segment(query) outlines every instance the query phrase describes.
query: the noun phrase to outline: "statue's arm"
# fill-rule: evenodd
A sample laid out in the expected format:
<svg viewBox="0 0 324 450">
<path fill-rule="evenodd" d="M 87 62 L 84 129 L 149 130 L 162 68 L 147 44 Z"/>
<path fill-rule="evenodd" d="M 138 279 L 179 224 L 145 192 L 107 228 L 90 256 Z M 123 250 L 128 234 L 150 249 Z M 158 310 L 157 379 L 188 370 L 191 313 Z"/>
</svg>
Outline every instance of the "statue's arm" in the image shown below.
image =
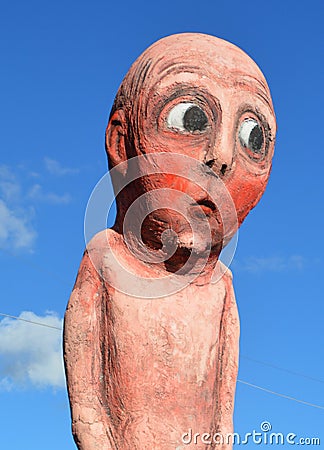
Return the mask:
<svg viewBox="0 0 324 450">
<path fill-rule="evenodd" d="M 86 251 L 82 260 L 74 288 L 69 301 L 64 320 L 64 358 L 71 408 L 73 435 L 79 450 L 90 450 L 99 449 L 111 450 L 115 448 L 110 432 L 109 417 L 102 404 L 100 395 L 102 376 L 101 371 L 100 322 L 98 315 L 102 308 L 102 302 L 104 294 L 104 283 Z"/>
<path fill-rule="evenodd" d="M 238 351 L 239 345 L 240 325 L 235 295 L 233 287 L 233 279 L 231 271 L 227 270 L 223 278 L 225 284 L 226 292 L 221 321 L 221 325 L 219 337 L 219 351 L 218 360 L 219 358 L 218 373 L 216 374 L 217 386 L 215 393 L 216 397 L 215 428 L 216 431 L 220 430 L 224 433 L 229 433 L 233 432 L 233 424 L 232 420 L 234 409 L 234 402 L 236 382 L 238 370 L 238 363 L 239 355 Z M 219 450 L 232 448 L 226 445 Z"/>
</svg>

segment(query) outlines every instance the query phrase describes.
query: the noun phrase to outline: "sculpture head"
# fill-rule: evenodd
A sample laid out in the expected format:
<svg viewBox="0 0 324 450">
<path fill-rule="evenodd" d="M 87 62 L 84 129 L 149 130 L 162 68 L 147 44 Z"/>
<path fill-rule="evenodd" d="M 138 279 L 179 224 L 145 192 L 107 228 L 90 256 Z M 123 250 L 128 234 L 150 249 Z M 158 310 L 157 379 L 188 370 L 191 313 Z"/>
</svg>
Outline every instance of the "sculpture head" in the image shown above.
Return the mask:
<svg viewBox="0 0 324 450">
<path fill-rule="evenodd" d="M 206 166 L 206 188 L 202 189 L 193 182 L 194 173 L 188 179 L 168 173 L 169 167 L 165 167 L 165 174 L 146 177 L 144 171 L 135 183 L 123 190 L 117 197 L 117 228 L 121 223 L 127 207 L 138 196 L 151 190 L 171 187 L 178 192 L 184 192 L 197 201 L 210 223 L 213 247 L 218 254 L 223 240 L 221 222 L 217 216 L 217 205 L 212 205 L 208 196 L 208 179 L 215 177 L 223 182 L 234 203 L 237 217 L 236 228 L 241 224 L 249 212 L 259 201 L 264 191 L 270 174 L 276 129 L 275 117 L 268 85 L 260 70 L 253 60 L 237 47 L 230 43 L 212 36 L 193 33 L 185 33 L 166 37 L 153 44 L 136 60 L 125 77 L 117 93 L 106 132 L 106 146 L 110 169 L 136 156 L 163 152 L 187 156 Z M 158 242 L 158 234 L 171 227 L 179 236 L 183 235 L 182 246 L 189 246 L 188 229 L 183 218 L 171 209 L 175 200 L 170 195 L 170 209 L 161 207 L 147 217 L 149 223 L 147 241 Z"/>
</svg>

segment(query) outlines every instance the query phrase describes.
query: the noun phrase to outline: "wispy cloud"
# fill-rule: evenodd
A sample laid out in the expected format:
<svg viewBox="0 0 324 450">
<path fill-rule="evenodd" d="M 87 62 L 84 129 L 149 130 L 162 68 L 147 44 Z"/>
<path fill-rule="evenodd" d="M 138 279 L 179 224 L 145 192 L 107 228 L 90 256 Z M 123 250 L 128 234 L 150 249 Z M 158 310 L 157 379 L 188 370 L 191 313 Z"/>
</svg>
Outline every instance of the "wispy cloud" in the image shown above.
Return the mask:
<svg viewBox="0 0 324 450">
<path fill-rule="evenodd" d="M 0 186 L 1 198 L 6 201 L 16 201 L 20 196 L 21 192 L 21 188 L 17 181 L 15 176 L 12 172 L 8 167 L 4 165 L 0 165 Z"/>
<path fill-rule="evenodd" d="M 301 270 L 306 266 L 306 261 L 304 257 L 300 255 L 292 255 L 287 257 L 281 256 L 277 256 L 261 257 L 251 256 L 243 260 L 234 260 L 233 267 L 238 270 L 245 271 L 253 273 L 264 272 L 266 271 L 271 272 L 278 272 L 290 270 Z"/>
<path fill-rule="evenodd" d="M 70 203 L 71 199 L 70 195 L 66 193 L 62 195 L 59 195 L 55 193 L 49 192 L 45 192 L 40 184 L 34 184 L 28 193 L 28 197 L 33 200 L 38 201 L 59 205 L 60 204 L 66 204 Z"/>
<path fill-rule="evenodd" d="M 31 225 L 29 215 L 27 211 L 22 211 L 18 212 L 10 209 L 4 201 L 0 199 L 0 247 L 6 249 L 10 248 L 17 249 L 29 249 L 33 246 L 36 236 L 36 232 Z"/>
<path fill-rule="evenodd" d="M 70 168 L 62 166 L 61 163 L 56 160 L 46 157 L 44 160 L 45 166 L 47 170 L 50 174 L 58 176 L 62 176 L 70 174 L 75 174 L 79 172 L 79 169 L 75 168 Z"/>
<path fill-rule="evenodd" d="M 34 227 L 35 209 L 35 202 L 56 205 L 67 205 L 72 201 L 71 196 L 67 193 L 59 194 L 55 192 L 49 192 L 39 183 L 32 184 L 30 171 L 26 171 L 24 167 L 19 167 L 14 170 L 8 166 L 0 164 L 0 248 L 8 250 L 31 250 L 35 242 L 37 234 Z M 57 174 L 63 174 L 75 172 L 75 170 L 61 167 L 55 160 L 48 160 L 48 169 Z M 34 172 L 32 178 L 41 177 L 38 173 Z"/>
<path fill-rule="evenodd" d="M 65 386 L 65 380 L 63 367 L 62 348 L 62 337 L 60 331 L 55 329 L 41 326 L 22 321 L 9 318 L 5 318 L 0 321 L 0 388 L 3 390 L 8 390 L 19 387 L 33 386 L 39 388 L 51 386 L 56 388 Z M 21 312 L 19 317 L 24 320 L 36 322 L 55 327 L 62 328 L 62 320 L 55 313 L 48 313 L 43 316 L 39 316 L 31 312 Z"/>
<path fill-rule="evenodd" d="M 29 249 L 33 246 L 36 236 L 36 231 L 34 230 L 32 222 L 33 214 L 31 207 L 26 206 L 22 200 L 21 190 L 21 186 L 12 171 L 7 166 L 1 165 L 0 168 L 0 247 L 6 249 L 10 248 L 15 249 Z"/>
</svg>

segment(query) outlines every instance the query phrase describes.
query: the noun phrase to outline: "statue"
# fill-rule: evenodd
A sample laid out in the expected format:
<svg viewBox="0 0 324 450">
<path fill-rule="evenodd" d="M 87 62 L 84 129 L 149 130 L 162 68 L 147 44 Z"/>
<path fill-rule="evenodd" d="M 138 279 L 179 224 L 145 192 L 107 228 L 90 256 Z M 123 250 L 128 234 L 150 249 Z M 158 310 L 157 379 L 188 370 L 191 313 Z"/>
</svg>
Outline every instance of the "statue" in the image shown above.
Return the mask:
<svg viewBox="0 0 324 450">
<path fill-rule="evenodd" d="M 223 40 L 205 34 L 185 33 L 166 37 L 153 44 L 133 64 L 118 90 L 106 130 L 106 147 L 117 204 L 117 215 L 115 225 L 98 233 L 87 245 L 65 316 L 64 333 L 64 356 L 72 418 L 73 435 L 79 450 L 169 450 L 217 448 L 232 449 L 231 442 L 225 442 L 225 436 L 233 431 L 232 419 L 238 362 L 239 321 L 230 272 L 219 260 L 220 251 L 231 239 L 249 212 L 260 200 L 268 180 L 274 148 L 276 124 L 269 88 L 259 68 L 242 50 Z"/>
</svg>

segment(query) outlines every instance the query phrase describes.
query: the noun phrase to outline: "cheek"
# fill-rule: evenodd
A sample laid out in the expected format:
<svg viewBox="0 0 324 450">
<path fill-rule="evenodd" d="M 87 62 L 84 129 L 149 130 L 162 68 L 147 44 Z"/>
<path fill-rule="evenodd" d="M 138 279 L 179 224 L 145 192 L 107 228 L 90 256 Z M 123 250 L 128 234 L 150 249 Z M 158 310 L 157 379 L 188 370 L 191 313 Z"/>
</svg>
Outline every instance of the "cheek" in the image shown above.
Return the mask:
<svg viewBox="0 0 324 450">
<path fill-rule="evenodd" d="M 261 175 L 256 175 L 246 170 L 243 166 L 238 164 L 233 175 L 226 185 L 233 199 L 237 213 L 239 226 L 253 207 L 258 203 L 264 192 L 269 178 L 270 170 L 266 173 Z"/>
<path fill-rule="evenodd" d="M 145 180 L 145 191 L 157 190 L 162 189 L 169 189 L 168 194 L 169 199 L 170 197 L 170 203 L 172 206 L 172 200 L 175 198 L 179 198 L 179 194 L 183 193 L 191 197 L 196 195 L 201 192 L 201 188 L 196 184 L 194 180 L 190 180 L 190 175 L 188 179 L 173 173 L 159 173 L 148 177 Z M 177 166 L 173 163 L 171 170 L 177 174 Z M 181 174 L 183 171 L 183 167 L 179 166 L 178 170 Z M 167 172 L 168 168 L 163 169 Z"/>
<path fill-rule="evenodd" d="M 190 180 L 180 176 L 176 176 L 172 174 L 164 174 L 163 177 L 163 185 L 178 192 L 187 193 L 185 194 L 191 195 L 193 190 L 194 191 L 198 189 L 194 182 L 190 181 Z M 171 168 L 174 170 L 175 168 L 176 167 Z"/>
</svg>

